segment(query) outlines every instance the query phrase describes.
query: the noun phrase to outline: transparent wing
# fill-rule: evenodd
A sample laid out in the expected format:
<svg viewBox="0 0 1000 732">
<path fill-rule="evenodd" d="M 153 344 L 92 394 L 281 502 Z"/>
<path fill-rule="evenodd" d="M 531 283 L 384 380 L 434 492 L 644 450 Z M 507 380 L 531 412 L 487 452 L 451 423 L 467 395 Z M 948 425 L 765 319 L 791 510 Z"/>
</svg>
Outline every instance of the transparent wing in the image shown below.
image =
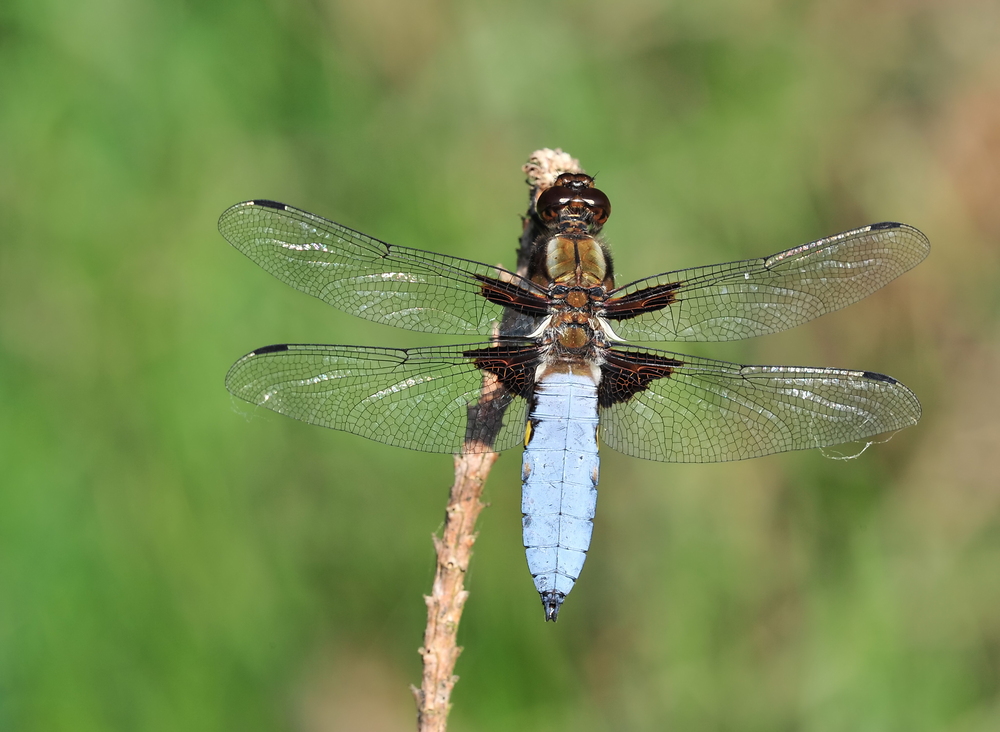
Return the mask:
<svg viewBox="0 0 1000 732">
<path fill-rule="evenodd" d="M 635 387 L 601 410 L 600 436 L 605 444 L 628 455 L 653 460 L 675 462 L 717 462 L 745 459 L 786 451 L 830 446 L 866 438 L 914 425 L 922 415 L 919 402 L 910 390 L 892 378 L 871 372 L 806 367 L 746 366 L 655 350 L 629 351 L 613 349 L 615 360 L 628 363 L 628 372 L 633 375 L 646 367 L 661 375 Z M 608 393 L 603 403 L 613 401 Z"/>
<path fill-rule="evenodd" d="M 512 298 L 522 296 L 534 300 L 541 294 L 535 286 L 516 275 L 485 264 L 420 250 L 393 246 L 333 222 L 280 203 L 260 200 L 237 204 L 223 213 L 219 221 L 220 232 L 232 245 L 278 279 L 345 312 L 380 323 L 417 331 L 458 335 L 471 334 L 489 335 L 492 322 L 501 318 L 503 306 L 487 300 L 483 294 L 484 281 L 503 280 L 499 288 Z"/>
<path fill-rule="evenodd" d="M 523 444 L 526 403 L 493 379 L 478 368 L 471 353 L 495 353 L 494 344 L 482 344 L 404 349 L 326 345 L 289 345 L 266 346 L 243 357 L 232 366 L 226 378 L 226 387 L 235 397 L 302 421 L 359 435 L 382 443 L 422 451 L 452 453 L 502 450 Z M 473 416 L 491 415 L 495 419 L 469 422 L 470 410 Z"/>
<path fill-rule="evenodd" d="M 714 341 L 737 340 L 785 330 L 853 303 L 869 295 L 923 260 L 929 252 L 929 240 L 918 230 L 905 224 L 885 222 L 838 234 L 764 258 L 670 272 L 635 281 L 612 292 L 606 304 L 612 328 L 623 340 Z"/>
</svg>

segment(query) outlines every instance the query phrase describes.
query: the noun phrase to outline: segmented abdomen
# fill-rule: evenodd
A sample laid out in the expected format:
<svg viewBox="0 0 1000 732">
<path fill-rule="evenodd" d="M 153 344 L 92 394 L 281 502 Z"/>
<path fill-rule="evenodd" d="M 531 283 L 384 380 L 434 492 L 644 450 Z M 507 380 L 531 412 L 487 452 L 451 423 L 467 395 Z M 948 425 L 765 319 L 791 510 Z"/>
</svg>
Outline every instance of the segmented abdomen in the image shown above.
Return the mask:
<svg viewBox="0 0 1000 732">
<path fill-rule="evenodd" d="M 523 489 L 522 494 L 523 536 L 529 568 L 545 607 L 547 619 L 555 620 L 562 601 L 572 588 L 582 569 L 590 543 L 596 506 L 599 462 L 597 442 L 598 410 L 597 384 L 589 374 L 551 373 L 542 377 L 536 385 L 532 411 L 529 417 L 532 428 L 523 456 Z"/>
</svg>

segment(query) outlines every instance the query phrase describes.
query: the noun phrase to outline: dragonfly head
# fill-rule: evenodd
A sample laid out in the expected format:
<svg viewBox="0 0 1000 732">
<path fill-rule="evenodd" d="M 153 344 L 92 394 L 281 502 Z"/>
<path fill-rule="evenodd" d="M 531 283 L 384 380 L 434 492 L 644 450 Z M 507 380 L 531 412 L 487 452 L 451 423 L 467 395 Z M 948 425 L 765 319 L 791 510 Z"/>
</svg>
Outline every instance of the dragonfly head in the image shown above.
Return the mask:
<svg viewBox="0 0 1000 732">
<path fill-rule="evenodd" d="M 594 227 L 599 228 L 607 221 L 611 212 L 611 204 L 606 194 L 593 187 L 593 178 L 583 174 L 562 174 L 557 178 L 555 185 L 541 193 L 536 203 L 536 210 L 539 216 L 544 222 L 552 224 L 563 218 L 585 219 Z"/>
</svg>

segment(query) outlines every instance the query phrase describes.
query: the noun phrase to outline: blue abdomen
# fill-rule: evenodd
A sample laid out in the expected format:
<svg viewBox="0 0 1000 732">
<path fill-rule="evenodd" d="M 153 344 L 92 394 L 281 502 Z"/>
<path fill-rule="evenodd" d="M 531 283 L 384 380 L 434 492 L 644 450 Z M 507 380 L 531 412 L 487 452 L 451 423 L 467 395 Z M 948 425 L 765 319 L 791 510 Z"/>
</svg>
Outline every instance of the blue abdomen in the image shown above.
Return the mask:
<svg viewBox="0 0 1000 732">
<path fill-rule="evenodd" d="M 541 597 L 548 620 L 555 620 L 562 601 L 572 588 L 582 569 L 590 543 L 596 506 L 599 462 L 597 443 L 598 411 L 597 384 L 589 374 L 548 373 L 536 385 L 530 420 L 531 430 L 523 456 L 522 489 L 523 537 L 529 568 Z"/>
</svg>

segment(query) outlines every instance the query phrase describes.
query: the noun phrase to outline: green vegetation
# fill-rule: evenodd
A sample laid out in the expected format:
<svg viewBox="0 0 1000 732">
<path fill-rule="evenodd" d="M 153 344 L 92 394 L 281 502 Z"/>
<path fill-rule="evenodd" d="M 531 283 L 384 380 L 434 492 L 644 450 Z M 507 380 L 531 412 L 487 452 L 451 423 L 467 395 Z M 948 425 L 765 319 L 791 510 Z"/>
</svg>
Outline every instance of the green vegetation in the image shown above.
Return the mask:
<svg viewBox="0 0 1000 732">
<path fill-rule="evenodd" d="M 865 223 L 900 219 L 924 230 L 935 248 L 922 266 L 862 303 L 783 335 L 685 350 L 735 360 L 864 368 L 894 375 L 915 390 L 926 408 L 922 423 L 850 461 L 804 452 L 727 465 L 655 465 L 603 452 L 601 502 L 589 564 L 556 625 L 545 624 L 520 546 L 519 456 L 505 455 L 491 475 L 463 626 L 452 729 L 986 732 L 1000 728 L 1000 258 L 999 77 L 995 38 L 1000 9 L 991 3 L 597 3 L 220 2 L 12 1 L 0 13 L 0 729 L 33 732 L 224 730 L 408 730 L 414 725 L 407 683 L 419 681 L 418 647 L 433 564 L 430 535 L 440 525 L 453 462 L 304 425 L 232 400 L 221 384 L 229 364 L 254 347 L 283 341 L 415 346 L 443 341 L 355 320 L 280 284 L 229 247 L 214 228 L 219 213 L 240 199 L 267 197 L 291 203 L 395 243 L 512 265 L 527 193 L 519 167 L 534 148 L 560 146 L 578 157 L 615 204 L 607 230 L 623 281 L 658 271 L 764 254 Z"/>
</svg>

